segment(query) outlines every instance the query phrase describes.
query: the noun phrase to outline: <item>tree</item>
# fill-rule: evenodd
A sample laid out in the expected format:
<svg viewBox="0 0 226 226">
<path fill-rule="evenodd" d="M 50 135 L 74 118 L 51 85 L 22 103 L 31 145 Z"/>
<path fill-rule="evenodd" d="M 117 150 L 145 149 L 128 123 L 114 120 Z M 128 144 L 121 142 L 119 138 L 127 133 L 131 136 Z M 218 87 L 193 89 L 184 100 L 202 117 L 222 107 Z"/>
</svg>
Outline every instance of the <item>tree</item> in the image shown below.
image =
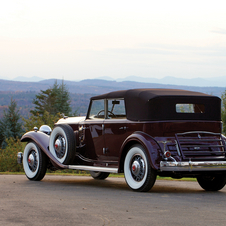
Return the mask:
<svg viewBox="0 0 226 226">
<path fill-rule="evenodd" d="M 51 115 L 49 112 L 45 111 L 44 112 L 42 116 L 36 115 L 32 115 L 27 119 L 23 118 L 24 123 L 24 127 L 26 131 L 34 130 L 32 129 L 35 127 L 39 128 L 42 125 L 47 125 L 51 127 L 52 129 L 54 126 L 54 125 L 61 117 L 60 113 L 59 113 L 55 115 Z"/>
<path fill-rule="evenodd" d="M 6 139 L 11 138 L 15 139 L 15 140 L 20 137 L 23 134 L 22 123 L 18 121 L 22 118 L 21 117 L 17 108 L 17 104 L 16 101 L 11 98 L 11 101 L 9 106 L 8 107 L 8 108 L 4 113 L 2 120 L 0 120 L 0 135 L 1 133 L 0 140 L 0 144 L 2 148 L 5 148 L 7 145 Z"/>
<path fill-rule="evenodd" d="M 71 113 L 70 100 L 70 96 L 68 91 L 66 87 L 66 83 L 65 85 L 63 79 L 61 85 L 57 85 L 57 83 L 56 81 L 53 87 L 53 92 L 56 96 L 55 108 L 58 112 L 63 113 L 66 115 L 69 115 Z M 58 110 L 60 109 L 61 111 Z"/>
<path fill-rule="evenodd" d="M 32 102 L 35 106 L 34 110 L 29 111 L 35 116 L 42 115 L 43 115 L 45 111 L 49 112 L 50 114 L 54 114 L 55 112 L 54 106 L 56 97 L 55 95 L 56 94 L 52 92 L 52 89 L 48 89 L 44 91 L 42 90 L 41 89 L 41 93 L 37 94 L 35 100 L 34 98 L 33 102 Z"/>
<path fill-rule="evenodd" d="M 58 113 L 64 113 L 65 115 L 69 115 L 71 111 L 70 104 L 70 96 L 66 86 L 62 80 L 62 85 L 58 85 L 56 80 L 53 86 L 46 90 L 45 91 L 41 90 L 41 94 L 40 92 L 33 101 L 33 103 L 35 106 L 34 110 L 30 111 L 32 115 L 37 116 L 43 116 L 44 112 L 46 112 L 46 111 L 51 115 L 55 115 Z"/>
</svg>

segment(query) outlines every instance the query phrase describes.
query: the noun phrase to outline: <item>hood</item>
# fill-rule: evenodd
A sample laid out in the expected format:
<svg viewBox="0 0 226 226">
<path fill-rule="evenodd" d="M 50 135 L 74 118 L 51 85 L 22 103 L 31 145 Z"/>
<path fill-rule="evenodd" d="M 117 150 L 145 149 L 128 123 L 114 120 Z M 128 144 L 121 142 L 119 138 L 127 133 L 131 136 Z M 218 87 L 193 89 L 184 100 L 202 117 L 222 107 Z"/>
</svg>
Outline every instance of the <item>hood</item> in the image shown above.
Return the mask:
<svg viewBox="0 0 226 226">
<path fill-rule="evenodd" d="M 77 124 L 82 121 L 84 121 L 86 117 L 84 116 L 80 117 L 69 117 L 64 119 L 64 118 L 59 119 L 57 123 L 55 124 Z"/>
</svg>

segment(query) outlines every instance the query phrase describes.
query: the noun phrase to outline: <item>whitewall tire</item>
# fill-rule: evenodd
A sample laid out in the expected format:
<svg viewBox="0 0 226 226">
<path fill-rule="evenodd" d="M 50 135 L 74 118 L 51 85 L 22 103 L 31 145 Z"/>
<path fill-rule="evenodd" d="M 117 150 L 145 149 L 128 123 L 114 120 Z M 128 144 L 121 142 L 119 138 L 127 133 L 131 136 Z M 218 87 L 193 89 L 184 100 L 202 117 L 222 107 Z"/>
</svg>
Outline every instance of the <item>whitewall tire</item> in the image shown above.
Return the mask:
<svg viewBox="0 0 226 226">
<path fill-rule="evenodd" d="M 131 147 L 126 155 L 124 163 L 124 171 L 125 179 L 128 185 L 132 190 L 137 191 L 149 191 L 153 186 L 155 182 L 156 178 L 156 172 L 151 166 L 148 160 L 148 158 L 147 154 L 142 146 L 137 144 Z"/>
<path fill-rule="evenodd" d="M 45 175 L 47 168 L 47 158 L 46 156 L 37 145 L 35 142 L 29 142 L 25 147 L 23 155 L 23 167 L 26 175 L 28 179 L 36 181 L 42 180 Z"/>
<path fill-rule="evenodd" d="M 49 145 L 49 150 L 58 161 L 63 164 L 69 164 L 72 162 L 73 158 L 75 155 L 75 136 L 73 130 L 69 125 L 63 124 L 64 125 L 59 125 L 54 128 L 50 136 Z"/>
</svg>

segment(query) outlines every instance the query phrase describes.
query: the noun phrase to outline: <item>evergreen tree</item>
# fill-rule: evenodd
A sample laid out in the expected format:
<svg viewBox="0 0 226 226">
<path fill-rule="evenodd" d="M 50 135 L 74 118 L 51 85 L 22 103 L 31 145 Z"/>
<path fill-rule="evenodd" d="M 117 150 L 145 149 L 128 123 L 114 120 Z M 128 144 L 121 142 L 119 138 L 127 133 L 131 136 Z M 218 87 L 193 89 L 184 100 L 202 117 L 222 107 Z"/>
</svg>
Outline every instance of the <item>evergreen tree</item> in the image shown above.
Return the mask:
<svg viewBox="0 0 226 226">
<path fill-rule="evenodd" d="M 65 115 L 69 115 L 71 111 L 70 104 L 70 96 L 66 86 L 62 80 L 62 85 L 58 85 L 56 81 L 52 87 L 46 90 L 45 91 L 41 90 L 41 94 L 40 92 L 33 101 L 33 103 L 35 106 L 34 110 L 29 111 L 35 116 L 43 116 L 46 111 L 51 115 L 55 115 L 58 113 L 64 113 Z"/>
<path fill-rule="evenodd" d="M 65 85 L 62 79 L 62 84 L 58 86 L 57 85 L 55 82 L 54 87 L 56 87 L 54 91 L 56 94 L 56 99 L 55 108 L 57 109 L 61 109 L 61 111 L 59 112 L 66 114 L 64 115 L 69 115 L 71 111 L 70 102 L 70 96 L 68 91 L 66 87 L 66 83 Z"/>
<path fill-rule="evenodd" d="M 32 103 L 35 105 L 35 109 L 30 111 L 32 114 L 36 116 L 40 115 L 42 116 L 46 110 L 48 112 L 51 114 L 55 114 L 56 109 L 55 108 L 56 95 L 52 88 L 49 89 L 45 90 L 46 91 L 41 90 L 41 93 L 37 94 L 35 99 L 34 99 Z"/>
<path fill-rule="evenodd" d="M 23 133 L 22 125 L 21 121 L 20 123 L 19 121 L 21 117 L 17 108 L 17 104 L 16 101 L 11 98 L 11 101 L 9 106 L 8 107 L 7 111 L 4 111 L 4 114 L 2 120 L 0 120 L 0 135 L 1 133 L 0 140 L 0 146 L 4 149 L 7 145 L 6 139 L 10 138 L 17 139 L 15 138 L 20 138 Z"/>
</svg>

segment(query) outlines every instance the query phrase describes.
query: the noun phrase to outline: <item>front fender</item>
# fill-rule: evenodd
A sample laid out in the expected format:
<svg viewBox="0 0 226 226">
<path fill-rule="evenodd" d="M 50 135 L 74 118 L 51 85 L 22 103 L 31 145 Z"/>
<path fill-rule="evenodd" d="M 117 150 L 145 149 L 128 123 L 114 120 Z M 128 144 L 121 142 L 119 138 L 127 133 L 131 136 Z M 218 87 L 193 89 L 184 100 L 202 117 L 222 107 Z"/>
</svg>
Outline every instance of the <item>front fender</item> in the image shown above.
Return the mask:
<svg viewBox="0 0 226 226">
<path fill-rule="evenodd" d="M 46 134 L 42 132 L 36 131 L 38 132 L 32 131 L 26 133 L 22 136 L 21 141 L 22 142 L 27 142 L 31 140 L 32 140 L 45 152 L 49 151 L 48 150 L 49 142 L 49 136 Z"/>
<path fill-rule="evenodd" d="M 135 132 L 128 137 L 127 138 L 122 145 L 121 149 L 120 150 L 120 170 L 124 169 L 123 168 L 124 161 L 126 154 L 128 150 L 133 144 L 137 144 L 138 143 L 142 145 L 145 149 L 147 152 L 150 163 L 153 169 L 159 170 L 160 168 L 160 162 L 162 158 L 162 155 L 163 151 L 158 143 L 154 138 L 144 132 L 138 131 L 136 132 Z"/>
<path fill-rule="evenodd" d="M 53 165 L 57 167 L 58 168 L 66 169 L 70 168 L 66 165 L 61 164 L 52 154 L 49 150 L 49 140 L 50 136 L 42 132 L 37 131 L 31 131 L 24 134 L 21 139 L 21 142 L 28 142 L 32 140 L 33 141 L 37 144 L 40 148 L 48 157 L 51 161 Z"/>
</svg>

